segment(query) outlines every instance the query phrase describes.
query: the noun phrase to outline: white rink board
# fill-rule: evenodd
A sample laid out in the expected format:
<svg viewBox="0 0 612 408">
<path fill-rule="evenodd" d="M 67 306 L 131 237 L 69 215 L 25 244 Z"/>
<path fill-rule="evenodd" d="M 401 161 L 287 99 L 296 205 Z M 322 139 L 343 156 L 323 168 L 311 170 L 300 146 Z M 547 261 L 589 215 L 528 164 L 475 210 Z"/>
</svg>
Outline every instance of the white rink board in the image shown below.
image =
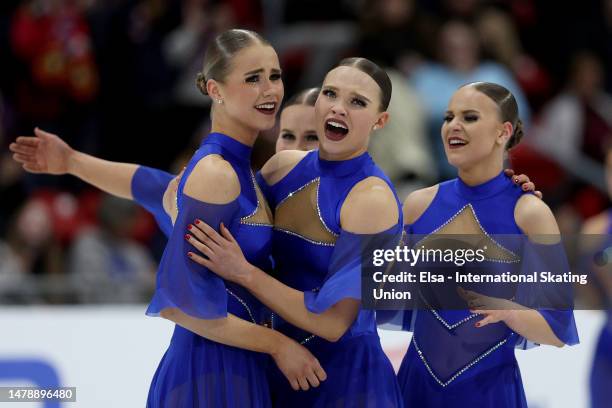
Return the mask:
<svg viewBox="0 0 612 408">
<path fill-rule="evenodd" d="M 77 387 L 77 403 L 68 403 L 61 406 L 94 408 L 121 407 L 145 407 L 149 383 L 170 340 L 173 325 L 163 319 L 146 317 L 144 305 L 123 306 L 2 307 L 0 314 L 0 362 L 37 359 L 47 363 L 58 375 L 61 386 Z M 558 349 L 551 347 L 541 347 L 526 351 L 516 351 L 531 408 L 586 408 L 588 404 L 587 383 L 594 345 L 604 315 L 597 312 L 577 311 L 576 316 L 582 343 L 577 346 Z M 380 330 L 383 346 L 397 369 L 409 340 L 411 334 Z M 33 386 L 25 379 L 6 379 L 11 373 L 0 373 L 0 386 Z M 2 407 L 32 408 L 45 406 L 39 403 L 0 403 Z"/>
</svg>

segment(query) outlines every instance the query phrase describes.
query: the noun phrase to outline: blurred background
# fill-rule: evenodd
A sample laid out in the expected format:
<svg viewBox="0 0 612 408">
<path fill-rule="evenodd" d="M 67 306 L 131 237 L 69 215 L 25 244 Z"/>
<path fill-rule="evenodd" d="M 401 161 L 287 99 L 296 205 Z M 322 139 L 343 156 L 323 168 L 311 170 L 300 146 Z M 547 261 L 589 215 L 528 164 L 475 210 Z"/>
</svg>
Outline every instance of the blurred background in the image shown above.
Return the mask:
<svg viewBox="0 0 612 408">
<path fill-rule="evenodd" d="M 529 175 L 556 214 L 563 234 L 578 233 L 586 220 L 610 207 L 605 176 L 605 159 L 612 142 L 612 0 L 585 0 L 578 2 L 547 2 L 531 0 L 122 0 L 2 0 L 0 4 L 0 305 L 0 351 L 9 363 L 0 366 L 0 382 L 17 372 L 11 357 L 37 355 L 58 371 L 57 382 L 66 385 L 114 374 L 89 368 L 67 368 L 63 352 L 86 346 L 93 337 L 115 339 L 116 326 L 126 319 L 124 337 L 147 333 L 150 347 L 118 346 L 124 353 L 150 352 L 139 357 L 143 389 L 134 390 L 136 405 L 143 405 L 147 386 L 169 338 L 170 323 L 143 318 L 144 306 L 154 289 L 155 269 L 166 242 L 151 216 L 133 204 L 104 195 L 70 176 L 27 175 L 10 156 L 7 145 L 19 135 L 32 135 L 34 125 L 59 135 L 75 149 L 110 160 L 135 162 L 177 173 L 208 131 L 210 101 L 196 89 L 195 80 L 208 40 L 230 27 L 255 29 L 268 39 L 279 53 L 287 97 L 304 88 L 319 85 L 328 69 L 345 56 L 365 56 L 387 68 L 394 84 L 390 125 L 372 138 L 370 152 L 394 182 L 402 199 L 412 190 L 456 176 L 445 160 L 439 134 L 446 102 L 458 86 L 476 80 L 498 82 L 516 95 L 527 136 L 510 154 L 508 165 Z M 547 362 L 528 362 L 553 384 L 541 400 L 532 400 L 532 407 L 581 406 L 555 404 L 549 394 L 563 391 L 584 406 L 588 403 L 587 387 L 588 367 L 602 317 L 596 312 L 585 312 L 579 357 L 571 357 L 572 387 L 559 387 Z M 254 151 L 254 165 L 257 169 L 273 152 L 278 129 L 264 133 Z M 401 359 L 405 338 L 388 338 L 391 358 Z M 33 326 L 56 339 L 46 358 L 40 336 Z M 540 383 L 527 384 L 527 397 L 535 395 Z M 129 404 L 111 404 L 99 394 L 90 401 L 107 401 L 105 406 L 134 406 Z M 102 330 L 88 317 L 109 322 Z M 526 379 L 540 377 L 524 370 Z M 112 356 L 116 348 L 102 351 Z"/>
</svg>

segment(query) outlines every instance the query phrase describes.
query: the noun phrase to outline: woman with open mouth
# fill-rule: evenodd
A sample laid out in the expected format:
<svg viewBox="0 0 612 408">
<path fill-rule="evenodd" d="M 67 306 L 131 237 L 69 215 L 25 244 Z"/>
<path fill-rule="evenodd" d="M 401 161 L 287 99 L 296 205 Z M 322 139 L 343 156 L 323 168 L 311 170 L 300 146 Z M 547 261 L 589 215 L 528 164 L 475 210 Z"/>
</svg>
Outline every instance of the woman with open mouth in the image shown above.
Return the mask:
<svg viewBox="0 0 612 408">
<path fill-rule="evenodd" d="M 314 356 L 307 349 L 285 335 L 266 327 L 267 315 L 261 303 L 240 286 L 224 280 L 188 260 L 185 231 L 196 215 L 217 229 L 221 222 L 234 233 L 248 260 L 264 270 L 270 270 L 269 258 L 272 230 L 272 218 L 266 201 L 256 185 L 250 166 L 250 153 L 259 131 L 274 127 L 276 113 L 283 97 L 283 84 L 277 55 L 273 48 L 256 33 L 245 30 L 228 30 L 210 42 L 204 61 L 204 68 L 197 81 L 199 89 L 213 99 L 212 118 L 212 133 L 205 138 L 180 177 L 142 166 L 109 162 L 74 151 L 56 136 L 36 129 L 36 137 L 21 137 L 10 148 L 26 170 L 37 173 L 72 174 L 112 194 L 137 201 L 155 214 L 158 223 L 169 239 L 158 270 L 156 293 L 146 313 L 152 316 L 161 316 L 176 323 L 173 337 L 152 381 L 146 407 L 270 407 L 271 403 L 266 372 L 266 354 L 270 355 L 284 376 L 283 381 L 296 389 L 314 387 L 325 379 L 325 372 Z"/>
<path fill-rule="evenodd" d="M 502 173 L 504 153 L 519 143 L 523 133 L 515 97 L 505 88 L 494 83 L 475 82 L 459 88 L 449 102 L 441 133 L 447 159 L 458 171 L 458 178 L 411 193 L 404 203 L 403 210 L 406 233 L 419 242 L 415 245 L 427 245 L 448 234 L 461 234 L 480 237 L 484 243 L 487 271 L 506 271 L 514 264 L 530 260 L 529 247 L 536 249 L 547 262 L 557 262 L 556 267 L 563 268 L 564 253 L 556 221 L 548 205 L 531 194 L 527 194 Z M 535 343 L 560 346 L 577 344 L 578 338 L 572 310 L 550 309 L 544 310 L 526 307 L 518 303 L 521 292 L 509 293 L 507 297 L 496 298 L 485 296 L 476 291 L 458 288 L 457 298 L 470 309 L 430 308 L 405 314 L 404 328 L 413 331 L 412 341 L 402 363 L 398 376 L 405 404 L 410 407 L 435 408 L 467 406 L 476 407 L 527 407 L 519 369 L 514 353 L 515 348 L 525 348 Z"/>
<path fill-rule="evenodd" d="M 258 175 L 258 180 L 275 213 L 272 254 L 275 261 L 275 279 L 246 259 L 233 234 L 222 226 L 220 234 L 198 219 L 188 233 L 193 248 L 189 255 L 193 261 L 244 287 L 274 312 L 274 327 L 303 344 L 319 359 L 329 378 L 317 388 L 301 393 L 296 392 L 285 384 L 278 372 L 272 374 L 270 382 L 275 407 L 403 407 L 395 373 L 380 344 L 373 310 L 364 310 L 361 306 L 361 258 L 360 243 L 383 238 L 385 245 L 396 245 L 402 232 L 402 218 L 398 199 L 389 180 L 368 155 L 367 146 L 372 131 L 384 127 L 388 119 L 387 109 L 391 95 L 391 83 L 386 72 L 365 58 L 350 58 L 342 61 L 327 74 L 315 106 L 316 128 L 320 141 L 319 150 L 309 152 L 283 151 L 271 158 Z"/>
</svg>

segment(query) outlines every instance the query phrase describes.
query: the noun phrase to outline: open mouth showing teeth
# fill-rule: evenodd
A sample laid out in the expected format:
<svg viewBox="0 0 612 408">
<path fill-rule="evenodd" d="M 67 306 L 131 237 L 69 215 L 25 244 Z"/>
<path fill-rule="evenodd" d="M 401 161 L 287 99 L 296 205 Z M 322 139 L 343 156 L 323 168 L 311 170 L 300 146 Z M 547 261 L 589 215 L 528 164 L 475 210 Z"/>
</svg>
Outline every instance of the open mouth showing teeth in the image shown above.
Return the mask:
<svg viewBox="0 0 612 408">
<path fill-rule="evenodd" d="M 457 138 L 450 138 L 448 141 L 449 145 L 452 147 L 457 147 L 466 145 L 467 143 L 465 140 Z"/>
<path fill-rule="evenodd" d="M 328 120 L 325 124 L 325 132 L 327 137 L 332 140 L 339 140 L 343 138 L 349 132 L 348 126 L 344 122 L 336 120 Z"/>
<path fill-rule="evenodd" d="M 276 109 L 276 103 L 263 103 L 265 104 L 260 104 L 255 106 L 255 108 L 259 111 L 263 113 L 270 114 L 274 113 Z"/>
</svg>

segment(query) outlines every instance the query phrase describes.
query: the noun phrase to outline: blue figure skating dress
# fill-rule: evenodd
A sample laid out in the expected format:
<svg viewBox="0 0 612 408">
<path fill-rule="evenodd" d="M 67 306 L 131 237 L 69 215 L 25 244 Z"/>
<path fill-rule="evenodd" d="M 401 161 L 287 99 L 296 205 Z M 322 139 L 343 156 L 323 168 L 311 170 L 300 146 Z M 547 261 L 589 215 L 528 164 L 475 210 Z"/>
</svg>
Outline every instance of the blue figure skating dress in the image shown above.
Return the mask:
<svg viewBox="0 0 612 408">
<path fill-rule="evenodd" d="M 525 348 L 532 343 L 513 332 L 502 322 L 491 324 L 478 328 L 473 325 L 484 317 L 458 307 L 453 310 L 429 307 L 425 300 L 425 308 L 405 314 L 404 329 L 414 331 L 411 343 L 399 369 L 398 378 L 406 407 L 433 408 L 466 407 L 477 408 L 510 408 L 527 407 L 520 373 L 514 353 L 515 348 Z M 468 234 L 479 237 L 480 246 L 486 248 L 484 266 L 494 274 L 507 270 L 521 261 L 519 257 L 525 236 L 514 221 L 514 208 L 523 191 L 501 172 L 497 177 L 474 188 L 456 179 L 441 183 L 434 199 L 422 215 L 411 225 L 406 226 L 407 237 L 416 247 L 429 240 L 442 239 L 450 234 Z M 560 311 L 539 310 L 559 339 L 567 344 L 575 344 L 578 340 L 572 309 Z M 494 297 L 512 298 L 501 294 Z"/>
<path fill-rule="evenodd" d="M 608 301 L 605 303 L 606 311 L 606 319 L 598 340 L 594 356 L 590 379 L 591 408 L 601 408 L 609 406 L 612 398 L 612 299 L 606 298 L 609 296 L 606 292 L 603 283 L 595 279 L 594 282 L 599 284 L 602 296 Z M 608 254 L 612 252 L 612 209 L 608 214 L 609 223 L 606 233 L 605 243 L 600 250 Z M 610 271 L 610 266 L 609 255 L 603 257 L 607 262 L 606 266 L 608 274 Z M 590 274 L 595 278 L 597 274 Z"/>
<path fill-rule="evenodd" d="M 214 319 L 226 317 L 229 313 L 250 322 L 261 324 L 268 314 L 259 302 L 244 289 L 220 278 L 205 268 L 189 260 L 186 254 L 192 249 L 184 238 L 187 226 L 197 218 L 216 228 L 223 222 L 238 241 L 246 258 L 253 264 L 264 270 L 271 269 L 270 254 L 272 230 L 271 211 L 257 186 L 250 168 L 251 148 L 223 134 L 214 133 L 207 136 L 190 161 L 178 186 L 176 201 L 178 212 L 173 226 L 170 216 L 160 203 L 165 190 L 160 186 L 167 185 L 173 176 L 141 166 L 133 177 L 132 187 L 134 199 L 154 214 L 158 223 L 169 239 L 158 270 L 156 290 L 146 314 L 156 317 L 164 308 L 178 308 L 187 314 L 202 319 Z M 265 369 L 267 362 L 266 355 L 213 342 L 176 325 L 170 344 L 152 380 L 146 407 L 216 407 L 220 408 L 267 407 L 271 406 Z M 210 154 L 219 155 L 231 164 L 239 178 L 241 190 L 240 196 L 228 204 L 220 205 L 201 202 L 183 193 L 184 183 L 195 166 L 201 159 Z"/>
<path fill-rule="evenodd" d="M 391 187 L 390 182 L 367 153 L 347 161 L 321 161 L 316 150 L 308 153 L 281 181 L 269 187 L 258 173 L 258 180 L 274 212 L 273 254 L 276 277 L 285 284 L 305 293 L 305 305 L 312 313 L 321 313 L 345 298 L 361 299 L 360 235 L 343 231 L 340 225 L 340 209 L 351 188 L 364 179 L 371 176 L 379 177 Z M 274 406 L 295 408 L 358 407 L 371 407 L 390 408 L 403 406 L 395 374 L 389 360 L 382 350 L 376 327 L 374 311 L 360 310 L 353 324 L 337 342 L 329 342 L 282 321 L 279 316 L 273 315 L 273 327 L 291 337 L 308 348 L 319 361 L 328 375 L 318 388 L 312 388 L 308 391 L 293 391 L 276 366 L 270 366 L 270 385 Z M 402 230 L 401 222 L 380 236 L 397 246 Z"/>
</svg>

